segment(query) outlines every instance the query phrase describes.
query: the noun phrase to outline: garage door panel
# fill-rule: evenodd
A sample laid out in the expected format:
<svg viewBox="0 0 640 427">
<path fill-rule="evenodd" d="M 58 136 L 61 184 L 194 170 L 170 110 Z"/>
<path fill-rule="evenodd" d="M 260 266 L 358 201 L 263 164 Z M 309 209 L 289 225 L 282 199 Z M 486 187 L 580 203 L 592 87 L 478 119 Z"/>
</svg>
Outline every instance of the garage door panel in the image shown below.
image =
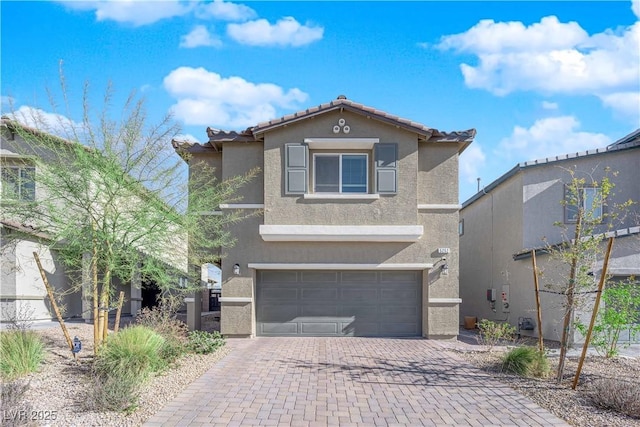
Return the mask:
<svg viewBox="0 0 640 427">
<path fill-rule="evenodd" d="M 381 336 L 379 324 L 376 322 L 369 322 L 363 321 L 357 320 L 359 321 L 345 322 L 341 322 L 341 327 L 342 335 L 349 336 Z"/>
<path fill-rule="evenodd" d="M 308 287 L 310 288 L 303 287 L 301 290 L 301 300 L 306 301 L 310 300 L 315 301 L 315 300 L 326 301 L 334 301 L 338 299 L 338 288 L 314 287 Z"/>
<path fill-rule="evenodd" d="M 378 293 L 378 289 L 364 288 L 343 288 L 341 292 L 341 299 L 344 301 L 366 301 L 377 300 Z"/>
<path fill-rule="evenodd" d="M 378 279 L 378 275 L 377 272 L 348 271 L 340 273 L 340 280 L 342 284 L 357 283 L 355 284 L 364 283 L 377 283 Z"/>
<path fill-rule="evenodd" d="M 338 323 L 336 322 L 324 323 L 326 322 L 301 322 L 301 333 L 303 334 L 334 335 L 338 334 Z"/>
<path fill-rule="evenodd" d="M 327 272 L 323 271 L 319 272 L 315 271 L 303 271 L 301 274 L 301 281 L 307 283 L 320 282 L 333 283 L 337 283 L 339 274 L 338 272 Z"/>
<path fill-rule="evenodd" d="M 298 274 L 294 271 L 284 271 L 266 270 L 260 272 L 260 283 L 294 283 L 298 281 Z"/>
<path fill-rule="evenodd" d="M 302 316 L 311 317 L 331 317 L 342 316 L 339 312 L 339 307 L 335 305 L 302 305 L 300 312 Z"/>
<path fill-rule="evenodd" d="M 262 322 L 260 327 L 261 333 L 260 335 L 295 335 L 299 334 L 298 329 L 298 323 L 276 323 Z"/>
<path fill-rule="evenodd" d="M 415 301 L 418 296 L 418 291 L 415 287 L 401 286 L 397 286 L 390 289 L 381 289 L 381 299 L 388 301 L 406 301 L 410 302 Z"/>
<path fill-rule="evenodd" d="M 420 273 L 413 271 L 380 271 L 380 283 L 417 283 Z"/>
<path fill-rule="evenodd" d="M 294 301 L 298 299 L 298 289 L 293 287 L 286 288 L 282 287 L 268 287 L 266 286 L 260 290 L 260 298 L 264 301 L 272 300 L 277 301 L 281 301 L 292 300 Z"/>
<path fill-rule="evenodd" d="M 351 317 L 355 318 L 359 320 L 372 321 L 376 321 L 379 316 L 379 310 L 377 305 L 362 305 L 344 304 L 344 303 L 339 306 L 338 315 L 341 317 Z"/>
<path fill-rule="evenodd" d="M 266 305 L 266 304 L 260 307 L 260 317 L 263 321 L 270 322 L 282 322 L 291 321 L 299 316 L 300 308 L 297 304 L 293 304 L 289 305 L 285 304 L 273 305 Z"/>
<path fill-rule="evenodd" d="M 293 335 L 318 336 L 419 336 L 421 331 L 421 273 L 399 271 L 303 271 L 282 273 L 277 271 L 267 275 L 268 282 L 262 282 L 264 275 L 259 270 L 256 294 L 256 328 L 258 335 L 286 336 Z M 277 277 L 288 281 L 278 282 Z"/>
<path fill-rule="evenodd" d="M 418 329 L 416 323 L 388 323 L 380 322 L 381 331 L 381 335 L 390 336 L 415 336 L 419 334 Z"/>
</svg>

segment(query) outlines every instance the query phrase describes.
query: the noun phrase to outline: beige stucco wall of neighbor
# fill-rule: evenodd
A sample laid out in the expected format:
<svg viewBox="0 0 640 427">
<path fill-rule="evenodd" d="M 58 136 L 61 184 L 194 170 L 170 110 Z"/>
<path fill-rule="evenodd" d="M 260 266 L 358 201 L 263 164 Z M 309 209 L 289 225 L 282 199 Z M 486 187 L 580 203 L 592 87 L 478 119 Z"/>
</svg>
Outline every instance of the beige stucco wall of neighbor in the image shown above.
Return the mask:
<svg viewBox="0 0 640 427">
<path fill-rule="evenodd" d="M 228 336 L 255 336 L 255 271 L 247 266 L 252 263 L 274 263 L 297 264 L 316 263 L 339 264 L 435 263 L 443 256 L 437 253 L 437 248 L 446 247 L 452 251 L 448 255 L 449 275 L 442 275 L 439 268 L 423 272 L 423 335 L 435 338 L 451 338 L 458 334 L 458 303 L 428 303 L 429 298 L 458 298 L 458 213 L 455 206 L 458 202 L 457 170 L 458 144 L 418 143 L 417 135 L 353 113 L 335 111 L 267 132 L 263 144 L 226 143 L 223 148 L 223 177 L 232 177 L 257 165 L 261 168 L 263 177 L 254 181 L 242 193 L 244 203 L 264 203 L 264 210 L 234 226 L 232 231 L 237 240 L 236 246 L 225 248 L 225 256 L 222 262 L 222 298 L 246 298 L 241 302 L 223 302 L 221 309 L 221 332 Z M 285 195 L 283 165 L 285 143 L 302 143 L 305 138 L 335 138 L 332 128 L 343 117 L 352 130 L 349 134 L 339 136 L 351 138 L 379 138 L 379 142 L 394 142 L 399 143 L 398 194 L 382 195 L 377 199 L 326 200 L 306 199 L 301 195 Z M 259 233 L 260 224 L 281 225 L 423 225 L 425 234 L 416 242 L 264 242 Z M 454 209 L 418 211 L 417 204 L 452 204 Z M 241 275 L 234 276 L 232 270 L 235 263 L 240 265 Z M 371 170 L 373 153 L 369 150 Z"/>
<path fill-rule="evenodd" d="M 460 217 L 464 225 L 464 231 L 460 239 L 460 291 L 462 300 L 461 315 L 496 321 L 517 321 L 517 318 L 525 308 L 520 305 L 521 296 L 512 284 L 517 279 L 512 257 L 512 254 L 522 249 L 522 188 L 520 175 L 516 175 L 500 185 L 499 190 L 495 189 L 461 210 Z M 500 300 L 503 285 L 510 284 L 510 307 L 505 310 Z M 497 299 L 494 312 L 486 297 L 487 289 L 496 289 Z"/>
<path fill-rule="evenodd" d="M 567 170 L 572 169 L 577 170 L 576 177 L 586 179 L 588 183 L 592 179 L 600 181 L 606 174 L 606 169 L 610 169 L 609 177 L 615 185 L 613 192 L 608 201 L 610 205 L 623 202 L 630 199 L 640 200 L 640 179 L 630 179 L 637 175 L 640 168 L 640 149 L 627 150 L 561 161 L 538 167 L 527 168 L 523 175 L 524 231 L 523 248 L 530 247 L 539 247 L 542 243 L 541 239 L 544 235 L 550 243 L 556 243 L 562 240 L 561 229 L 553 224 L 564 221 L 564 207 L 560 204 L 564 197 L 564 185 L 572 180 Z M 622 222 L 614 225 L 615 229 L 638 225 L 638 219 L 628 215 Z M 573 227 L 569 225 L 569 236 L 573 238 Z M 602 226 L 599 232 L 605 231 L 606 226 Z M 612 176 L 612 172 L 617 172 L 618 176 Z"/>
<path fill-rule="evenodd" d="M 543 236 L 552 244 L 562 240 L 559 227 L 554 226 L 554 221 L 564 221 L 564 209 L 560 202 L 564 196 L 564 182 L 571 180 L 566 168 L 572 167 L 597 179 L 603 177 L 605 166 L 620 173 L 611 179 L 616 183 L 615 194 L 608 202 L 616 204 L 629 199 L 640 200 L 640 182 L 630 178 L 635 176 L 640 165 L 640 149 L 624 151 L 573 159 L 527 168 L 518 172 L 466 207 L 459 214 L 464 223 L 464 235 L 460 237 L 461 276 L 460 280 L 461 306 L 461 315 L 509 322 L 516 327 L 519 317 L 528 317 L 537 323 L 532 261 L 530 257 L 515 261 L 512 255 L 525 249 L 544 246 Z M 539 278 L 542 313 L 542 331 L 545 339 L 560 340 L 562 334 L 563 312 L 563 297 L 546 291 L 549 284 L 565 282 L 569 268 L 545 255 L 537 255 L 538 268 L 545 273 Z M 634 247 L 635 237 L 620 238 L 620 247 L 615 246 L 610 265 L 620 266 L 639 261 L 640 247 Z M 638 226 L 638 216 L 633 214 L 626 217 L 624 222 L 614 225 L 614 229 Z M 490 287 L 497 291 L 496 312 L 492 311 L 486 299 L 486 291 Z M 509 308 L 504 311 L 501 301 L 502 285 L 509 285 Z M 522 331 L 522 335 L 538 336 L 538 328 L 533 331 Z M 580 336 L 574 337 L 578 343 Z M 569 224 L 570 232 L 574 228 Z"/>
</svg>

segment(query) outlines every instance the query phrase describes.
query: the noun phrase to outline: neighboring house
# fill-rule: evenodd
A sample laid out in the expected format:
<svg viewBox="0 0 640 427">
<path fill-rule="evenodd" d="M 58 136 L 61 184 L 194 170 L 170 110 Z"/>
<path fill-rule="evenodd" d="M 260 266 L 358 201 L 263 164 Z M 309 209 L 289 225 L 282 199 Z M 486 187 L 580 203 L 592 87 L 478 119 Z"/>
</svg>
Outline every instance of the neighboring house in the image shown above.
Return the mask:
<svg viewBox="0 0 640 427">
<path fill-rule="evenodd" d="M 225 248 L 222 262 L 221 331 L 225 336 L 305 335 L 310 336 L 421 336 L 432 338 L 451 338 L 458 335 L 459 314 L 458 275 L 458 156 L 474 139 L 475 130 L 447 133 L 358 104 L 341 96 L 331 102 L 257 125 L 241 132 L 229 132 L 207 129 L 209 141 L 203 144 L 174 141 L 174 147 L 189 162 L 191 175 L 198 173 L 198 162 L 204 162 L 214 167 L 217 180 L 233 177 L 259 166 L 260 176 L 239 191 L 243 204 L 219 205 L 221 213 L 234 209 L 259 210 L 259 215 L 252 216 L 233 227 L 232 232 L 237 241 L 233 248 Z"/>
<path fill-rule="evenodd" d="M 27 224 L 17 221 L 6 214 L 6 209 L 2 209 L 0 220 L 0 322 L 9 322 L 18 317 L 24 320 L 26 315 L 31 320 L 50 320 L 56 317 L 49 300 L 43 281 L 32 252 L 38 253 L 50 284 L 54 287 L 65 318 L 92 320 L 92 310 L 91 287 L 89 283 L 89 257 L 85 261 L 84 284 L 82 274 L 68 272 L 57 257 L 47 246 L 49 239 L 46 231 L 35 228 L 34 224 Z M 34 159 L 38 156 L 48 162 L 55 162 L 55 158 L 47 155 L 47 150 L 35 150 L 30 154 L 25 152 L 28 146 L 20 135 L 20 131 L 44 136 L 40 131 L 24 126 L 3 116 L 1 124 L 0 154 L 1 192 L 0 207 L 42 200 L 45 190 L 38 183 L 38 171 Z M 126 292 L 122 314 L 135 316 L 141 307 L 155 305 L 157 290 L 152 283 L 144 283 L 139 276 L 130 283 L 120 283 L 115 277 L 113 284 L 116 290 Z M 71 143 L 63 139 L 47 135 L 62 145 Z M 174 256 L 174 261 L 179 263 L 180 257 Z M 186 271 L 186 258 L 182 270 Z"/>
<path fill-rule="evenodd" d="M 568 275 L 566 267 L 551 259 L 545 250 L 545 240 L 550 244 L 557 244 L 563 241 L 561 230 L 555 223 L 564 223 L 573 234 L 577 210 L 575 206 L 561 204 L 565 194 L 565 185 L 572 181 L 568 170 L 574 169 L 578 178 L 586 177 L 601 180 L 607 168 L 618 175 L 610 178 L 615 183 L 614 194 L 606 201 L 609 206 L 629 200 L 640 201 L 640 129 L 605 148 L 521 163 L 463 203 L 460 213 L 460 293 L 462 298 L 461 315 L 507 322 L 519 328 L 522 335 L 537 335 L 538 331 L 531 250 L 536 249 L 537 265 L 545 272 L 540 280 L 542 315 L 542 332 L 546 339 L 561 340 L 564 296 L 545 291 L 545 284 L 567 279 Z M 612 226 L 611 235 L 616 235 L 608 271 L 617 280 L 640 276 L 640 209 L 637 203 L 621 222 L 610 224 L 606 220 L 595 232 L 602 233 Z M 585 186 L 582 199 L 585 207 L 590 209 L 596 188 Z M 600 276 L 602 259 L 593 268 L 595 286 Z M 590 312 L 576 313 L 588 324 Z M 593 206 L 596 212 L 608 207 Z M 575 341 L 582 339 L 576 334 Z M 602 245 L 607 246 L 603 238 Z"/>
</svg>

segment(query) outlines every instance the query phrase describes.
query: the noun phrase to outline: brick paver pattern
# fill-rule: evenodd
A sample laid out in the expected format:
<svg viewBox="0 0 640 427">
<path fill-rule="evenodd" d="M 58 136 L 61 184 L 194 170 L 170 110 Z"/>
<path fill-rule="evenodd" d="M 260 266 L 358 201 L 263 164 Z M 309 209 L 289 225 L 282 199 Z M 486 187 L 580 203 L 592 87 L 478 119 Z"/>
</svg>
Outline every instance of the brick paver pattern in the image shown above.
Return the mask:
<svg viewBox="0 0 640 427">
<path fill-rule="evenodd" d="M 568 426 L 564 422 L 517 392 L 470 365 L 434 341 L 421 339 L 331 338 L 264 338 L 227 340 L 232 351 L 145 423 L 145 427 L 176 426 L 435 426 L 445 425 L 468 426 Z"/>
</svg>

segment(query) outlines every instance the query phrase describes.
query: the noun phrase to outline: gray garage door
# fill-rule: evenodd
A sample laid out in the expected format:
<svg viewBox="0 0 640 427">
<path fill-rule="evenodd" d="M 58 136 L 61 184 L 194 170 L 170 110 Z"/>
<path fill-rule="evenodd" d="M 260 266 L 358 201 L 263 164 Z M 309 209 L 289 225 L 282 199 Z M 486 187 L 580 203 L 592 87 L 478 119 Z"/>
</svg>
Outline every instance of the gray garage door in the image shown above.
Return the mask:
<svg viewBox="0 0 640 427">
<path fill-rule="evenodd" d="M 257 335 L 264 336 L 419 336 L 421 332 L 421 272 L 417 271 L 257 271 Z"/>
</svg>

